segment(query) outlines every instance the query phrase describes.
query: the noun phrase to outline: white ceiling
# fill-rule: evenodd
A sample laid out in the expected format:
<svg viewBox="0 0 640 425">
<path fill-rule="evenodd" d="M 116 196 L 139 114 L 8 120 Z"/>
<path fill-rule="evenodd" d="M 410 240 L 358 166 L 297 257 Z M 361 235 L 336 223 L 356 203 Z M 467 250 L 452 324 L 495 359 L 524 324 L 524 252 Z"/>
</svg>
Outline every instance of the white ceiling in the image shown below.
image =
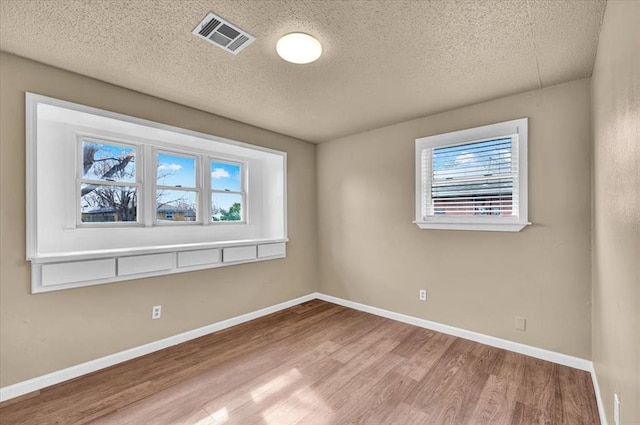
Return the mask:
<svg viewBox="0 0 640 425">
<path fill-rule="evenodd" d="M 466 1 L 442 0 L 429 1 L 283 0 L 0 0 L 0 49 L 121 86 L 313 142 L 320 142 L 477 102 L 591 76 L 606 0 L 488 0 Z M 256 36 L 258 40 L 236 57 L 190 34 L 210 10 Z M 323 44 L 324 55 L 312 65 L 295 65 L 284 62 L 275 53 L 277 38 L 294 30 L 314 34 Z"/>
</svg>

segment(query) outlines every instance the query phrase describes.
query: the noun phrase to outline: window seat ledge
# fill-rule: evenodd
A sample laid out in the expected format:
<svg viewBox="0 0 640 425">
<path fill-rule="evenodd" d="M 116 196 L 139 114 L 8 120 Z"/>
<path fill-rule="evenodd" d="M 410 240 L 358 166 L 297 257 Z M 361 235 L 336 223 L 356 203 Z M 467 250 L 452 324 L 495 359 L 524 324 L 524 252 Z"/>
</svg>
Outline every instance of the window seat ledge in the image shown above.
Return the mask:
<svg viewBox="0 0 640 425">
<path fill-rule="evenodd" d="M 46 256 L 31 260 L 32 282 L 31 293 L 37 293 L 54 291 L 178 273 L 282 258 L 286 258 L 286 243 L 288 239 L 255 240 L 178 245 L 110 250 L 100 252 L 70 253 L 62 255 Z"/>
<path fill-rule="evenodd" d="M 455 230 L 478 231 L 489 231 L 512 232 L 519 232 L 527 226 L 533 223 L 463 223 L 445 223 L 423 222 L 414 222 L 420 229 L 443 230 Z"/>
</svg>

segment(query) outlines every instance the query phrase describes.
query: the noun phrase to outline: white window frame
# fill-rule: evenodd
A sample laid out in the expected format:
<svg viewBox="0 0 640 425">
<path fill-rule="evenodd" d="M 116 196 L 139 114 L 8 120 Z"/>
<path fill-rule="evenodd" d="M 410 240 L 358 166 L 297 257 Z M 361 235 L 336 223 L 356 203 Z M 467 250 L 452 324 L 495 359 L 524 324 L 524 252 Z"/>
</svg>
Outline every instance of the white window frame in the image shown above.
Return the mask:
<svg viewBox="0 0 640 425">
<path fill-rule="evenodd" d="M 286 257 L 287 229 L 287 156 L 285 152 L 194 131 L 31 93 L 25 94 L 26 153 L 26 259 L 31 262 L 31 292 L 37 293 L 97 285 L 134 279 L 276 259 Z M 80 193 L 83 137 L 107 143 L 136 148 L 136 182 L 138 189 L 138 223 L 81 223 Z M 155 193 L 157 150 L 171 154 L 179 154 L 199 158 L 196 165 L 200 194 L 200 223 L 191 226 L 155 225 Z M 210 159 L 230 163 L 242 163 L 245 223 L 229 222 L 232 226 L 212 226 L 206 217 L 210 215 L 211 180 L 206 172 Z"/>
<path fill-rule="evenodd" d="M 144 209 L 142 202 L 144 195 L 144 184 L 141 160 L 143 156 L 142 147 L 136 144 L 121 140 L 115 140 L 103 136 L 80 133 L 77 136 L 77 154 L 78 158 L 77 162 L 76 193 L 74 208 L 76 211 L 76 227 L 115 227 L 138 226 L 143 225 Z M 81 199 L 81 190 L 82 184 L 92 184 L 102 186 L 118 186 L 135 187 L 137 199 L 137 214 L 136 221 L 126 222 L 82 222 Z M 136 176 L 134 182 L 113 182 L 87 179 L 83 178 L 83 164 L 84 160 L 83 151 L 83 142 L 87 140 L 102 142 L 106 144 L 135 149 L 135 172 Z"/>
<path fill-rule="evenodd" d="M 151 222 L 155 225 L 162 226 L 169 226 L 200 225 L 207 222 L 203 219 L 206 207 L 206 203 L 203 197 L 203 189 L 202 164 L 204 156 L 187 150 L 176 151 L 168 149 L 153 147 L 152 152 L 153 174 L 151 194 L 150 194 L 153 206 Z M 157 194 L 158 190 L 164 190 L 190 192 L 196 193 L 196 221 L 182 221 L 160 222 L 157 217 Z M 183 187 L 158 185 L 157 181 L 159 162 L 158 164 L 158 154 L 164 154 L 178 157 L 189 158 L 193 158 L 195 163 L 195 187 Z"/>
<path fill-rule="evenodd" d="M 226 191 L 213 189 L 211 182 L 211 178 L 207 179 L 209 186 L 209 196 L 208 203 L 210 210 L 208 217 L 209 224 L 216 225 L 248 224 L 247 190 L 246 177 L 248 172 L 248 168 L 246 162 L 232 160 L 215 157 L 209 157 L 207 165 L 208 165 L 207 172 L 210 172 L 211 166 L 213 162 L 215 162 L 240 166 L 240 175 L 241 179 L 240 184 L 240 191 Z M 212 197 L 214 193 L 229 194 L 237 194 L 241 195 L 241 212 L 242 216 L 240 221 L 214 221 L 212 215 Z"/>
<path fill-rule="evenodd" d="M 528 135 L 528 117 L 514 120 L 415 139 L 415 146 L 415 224 L 421 229 L 461 230 L 484 231 L 497 231 L 518 232 L 531 223 L 528 222 L 528 182 L 527 157 Z M 429 201 L 432 185 L 431 157 L 425 157 L 435 148 L 468 144 L 507 137 L 517 139 L 517 153 L 515 160 L 517 165 L 518 216 L 462 216 L 428 215 L 424 205 Z"/>
</svg>

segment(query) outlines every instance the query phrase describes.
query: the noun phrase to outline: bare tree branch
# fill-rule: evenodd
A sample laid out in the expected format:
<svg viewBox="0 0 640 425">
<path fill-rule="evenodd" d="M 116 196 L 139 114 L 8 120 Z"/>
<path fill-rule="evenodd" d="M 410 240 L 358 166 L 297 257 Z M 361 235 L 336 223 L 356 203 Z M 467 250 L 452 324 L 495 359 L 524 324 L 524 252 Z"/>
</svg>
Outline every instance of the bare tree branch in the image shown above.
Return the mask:
<svg viewBox="0 0 640 425">
<path fill-rule="evenodd" d="M 118 163 L 112 167 L 101 176 L 101 178 L 106 180 L 112 177 L 117 173 L 123 171 L 126 167 L 135 157 L 133 153 L 132 153 L 121 159 L 116 159 Z M 94 149 L 90 159 L 87 158 L 87 152 L 91 152 L 93 148 L 85 147 L 84 154 L 84 165 L 85 173 L 90 169 L 94 162 L 103 160 L 95 160 L 92 155 L 96 153 Z M 84 187 L 81 191 L 81 196 L 84 196 L 92 192 L 100 186 L 91 184 Z M 89 161 L 91 165 L 87 167 Z"/>
</svg>

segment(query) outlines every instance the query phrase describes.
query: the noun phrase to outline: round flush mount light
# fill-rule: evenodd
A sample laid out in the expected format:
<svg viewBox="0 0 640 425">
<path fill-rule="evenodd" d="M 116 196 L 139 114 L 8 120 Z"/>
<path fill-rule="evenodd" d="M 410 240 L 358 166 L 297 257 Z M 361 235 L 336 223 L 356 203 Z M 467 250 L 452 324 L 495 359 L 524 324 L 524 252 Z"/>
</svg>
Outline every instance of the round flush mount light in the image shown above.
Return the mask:
<svg viewBox="0 0 640 425">
<path fill-rule="evenodd" d="M 305 64 L 310 63 L 318 59 L 322 53 L 322 47 L 319 41 L 312 36 L 304 33 L 289 33 L 281 38 L 277 43 L 276 50 L 279 56 L 286 61 L 297 64 Z"/>
</svg>

